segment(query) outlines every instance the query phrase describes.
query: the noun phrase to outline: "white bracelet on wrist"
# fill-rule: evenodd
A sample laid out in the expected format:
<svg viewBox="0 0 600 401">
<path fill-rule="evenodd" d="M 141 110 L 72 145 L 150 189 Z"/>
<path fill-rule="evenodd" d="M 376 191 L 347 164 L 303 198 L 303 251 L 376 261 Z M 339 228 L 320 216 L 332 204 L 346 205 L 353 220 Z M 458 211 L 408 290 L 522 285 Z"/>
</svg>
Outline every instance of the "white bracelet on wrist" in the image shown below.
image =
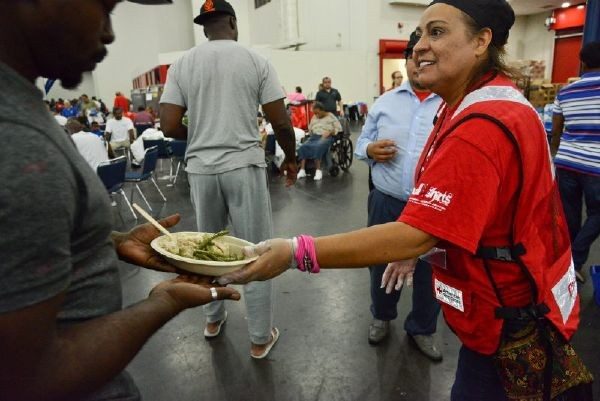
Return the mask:
<svg viewBox="0 0 600 401">
<path fill-rule="evenodd" d="M 291 241 L 291 251 L 292 249 L 291 255 L 291 259 L 290 263 L 288 267 L 290 269 L 297 269 L 298 267 L 295 255 L 296 255 L 296 251 L 298 247 L 298 242 L 297 237 L 293 237 L 290 241 Z"/>
</svg>

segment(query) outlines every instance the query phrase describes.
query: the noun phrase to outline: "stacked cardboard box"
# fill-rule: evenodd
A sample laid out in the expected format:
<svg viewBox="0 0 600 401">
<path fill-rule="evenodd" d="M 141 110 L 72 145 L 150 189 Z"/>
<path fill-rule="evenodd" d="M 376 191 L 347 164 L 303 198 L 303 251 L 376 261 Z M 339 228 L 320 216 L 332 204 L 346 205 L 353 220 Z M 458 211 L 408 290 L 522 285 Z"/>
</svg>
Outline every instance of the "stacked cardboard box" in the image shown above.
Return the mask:
<svg viewBox="0 0 600 401">
<path fill-rule="evenodd" d="M 535 108 L 543 108 L 546 104 L 554 102 L 560 84 L 554 84 L 547 82 L 539 83 L 541 82 L 532 83 L 531 88 L 529 92 L 529 100 Z"/>
</svg>

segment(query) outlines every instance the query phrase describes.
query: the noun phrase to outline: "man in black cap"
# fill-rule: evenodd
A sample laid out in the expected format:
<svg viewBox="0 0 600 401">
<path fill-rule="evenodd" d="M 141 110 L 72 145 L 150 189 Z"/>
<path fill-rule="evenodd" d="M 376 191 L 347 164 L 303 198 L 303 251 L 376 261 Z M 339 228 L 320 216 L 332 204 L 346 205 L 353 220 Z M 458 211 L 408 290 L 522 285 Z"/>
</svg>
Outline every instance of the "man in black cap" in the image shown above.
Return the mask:
<svg viewBox="0 0 600 401">
<path fill-rule="evenodd" d="M 266 167 L 264 150 L 260 145 L 256 117 L 259 105 L 271 123 L 277 140 L 286 155 L 281 169 L 287 172 L 287 184 L 292 185 L 296 178 L 295 155 L 295 135 L 284 105 L 285 95 L 274 68 L 266 59 L 253 51 L 237 43 L 238 33 L 235 12 L 229 3 L 223 0 L 205 1 L 193 22 L 203 26 L 205 34 L 209 41 L 190 50 L 170 67 L 161 102 L 161 126 L 166 136 L 187 140 L 186 162 L 192 201 L 196 214 L 198 232 L 218 232 L 231 222 L 233 235 L 255 243 L 269 238 L 273 235 L 271 207 L 265 172 Z M 249 284 L 244 287 L 252 358 L 265 358 L 278 338 L 279 333 L 272 323 L 271 282 Z M 222 302 L 214 302 L 204 308 L 206 317 L 205 338 L 218 337 L 227 318 L 227 312 Z M 183 126 L 181 122 L 186 110 L 189 118 L 188 127 Z"/>
<path fill-rule="evenodd" d="M 440 97 L 427 91 L 418 84 L 415 64 L 412 58 L 412 49 L 419 39 L 413 31 L 405 52 L 407 76 L 408 80 L 387 92 L 377 99 L 369 113 L 361 134 L 358 138 L 355 155 L 366 162 L 372 167 L 372 179 L 374 187 L 369 194 L 368 203 L 368 226 L 383 224 L 396 221 L 405 207 L 414 185 L 413 177 L 416 164 L 433 126 L 433 120 L 441 102 Z M 432 268 L 427 262 L 419 261 L 415 271 L 412 310 L 405 320 L 404 328 L 422 353 L 432 360 L 439 362 L 442 358 L 442 354 L 434 340 L 440 307 L 433 295 L 432 284 Z M 373 320 L 369 328 L 368 340 L 373 346 L 381 343 L 389 334 L 391 321 L 397 318 L 397 305 L 400 298 L 402 288 L 398 288 L 394 291 L 380 287 L 386 264 L 370 266 L 371 302 L 371 311 Z M 406 282 L 412 281 L 412 273 L 407 273 L 407 277 Z"/>
<path fill-rule="evenodd" d="M 34 81 L 41 76 L 60 80 L 65 88 L 74 88 L 80 83 L 83 72 L 93 70 L 106 54 L 106 46 L 114 40 L 109 14 L 118 1 L 65 0 L 60 2 L 52 1 L 4 1 L 0 19 L 0 88 L 0 137 L 4 146 L 0 166 L 0 231 L 0 356 L 0 400 L 140 400 L 140 395 L 131 378 L 123 370 L 153 333 L 182 310 L 218 299 L 240 296 L 226 288 L 209 289 L 196 284 L 197 280 L 182 278 L 166 281 L 156 286 L 145 300 L 123 310 L 117 257 L 130 263 L 158 270 L 174 271 L 173 267 L 156 257 L 148 243 L 160 233 L 150 225 L 138 226 L 128 233 L 111 232 L 112 213 L 105 187 L 46 108 Z M 172 215 L 161 222 L 166 227 L 175 225 L 180 217 Z M 21 116 L 13 112 L 14 108 L 28 111 Z"/>
</svg>

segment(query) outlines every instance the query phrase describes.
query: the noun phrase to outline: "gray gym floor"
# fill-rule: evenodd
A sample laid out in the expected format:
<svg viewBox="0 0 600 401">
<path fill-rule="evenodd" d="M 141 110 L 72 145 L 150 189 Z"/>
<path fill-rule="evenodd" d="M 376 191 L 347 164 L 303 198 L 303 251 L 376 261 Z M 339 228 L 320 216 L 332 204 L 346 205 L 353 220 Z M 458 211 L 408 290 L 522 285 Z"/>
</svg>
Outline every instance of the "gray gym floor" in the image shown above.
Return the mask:
<svg viewBox="0 0 600 401">
<path fill-rule="evenodd" d="M 248 338 L 243 301 L 228 303 L 229 318 L 220 336 L 210 341 L 203 338 L 204 317 L 201 307 L 182 313 L 155 334 L 128 367 L 147 401 L 179 400 L 302 401 L 448 400 L 454 377 L 459 342 L 440 317 L 437 333 L 445 358 L 440 364 L 431 362 L 414 349 L 403 329 L 403 321 L 410 308 L 412 289 L 404 289 L 399 306 L 399 318 L 393 322 L 390 338 L 376 348 L 367 343 L 367 332 L 370 321 L 369 275 L 367 269 L 329 271 L 310 276 L 293 270 L 274 280 L 274 321 L 281 333 L 280 340 L 265 360 L 255 361 L 249 356 L 250 343 Z M 299 181 L 294 188 L 286 189 L 281 178 L 270 178 L 270 187 L 276 236 L 287 237 L 302 233 L 324 235 L 357 229 L 366 226 L 368 169 L 363 162 L 355 160 L 349 171 L 334 178 L 327 175 L 318 183 L 309 178 Z M 582 302 L 581 326 L 574 339 L 574 346 L 598 380 L 600 376 L 600 358 L 596 354 L 600 336 L 600 308 L 593 303 L 590 278 L 580 289 Z M 195 225 L 186 179 L 182 173 L 175 187 L 166 187 L 166 181 L 158 181 L 168 200 L 164 204 L 150 183 L 142 187 L 154 209 L 153 216 L 160 217 L 177 212 L 183 216 L 177 231 L 195 231 Z M 121 268 L 125 306 L 144 298 L 153 286 L 169 275 L 144 270 L 123 263 Z M 123 220 L 115 213 L 115 220 L 122 230 L 135 224 L 124 204 L 119 206 Z M 600 249 L 596 242 L 590 256 L 589 263 L 600 263 Z M 600 385 L 597 381 L 594 388 L 596 399 L 600 399 Z M 169 169 L 166 161 L 158 175 L 163 175 Z M 354 142 L 360 128 L 353 127 Z"/>
</svg>

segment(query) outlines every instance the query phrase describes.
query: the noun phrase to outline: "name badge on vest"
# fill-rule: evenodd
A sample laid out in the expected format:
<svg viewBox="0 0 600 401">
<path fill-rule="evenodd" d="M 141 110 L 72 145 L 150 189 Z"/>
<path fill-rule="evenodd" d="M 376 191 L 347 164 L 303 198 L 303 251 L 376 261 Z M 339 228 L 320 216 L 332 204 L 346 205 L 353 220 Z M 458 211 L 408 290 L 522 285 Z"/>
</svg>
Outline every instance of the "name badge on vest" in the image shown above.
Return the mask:
<svg viewBox="0 0 600 401">
<path fill-rule="evenodd" d="M 434 283 L 434 287 L 435 295 L 438 300 L 459 310 L 464 313 L 463 292 L 442 282 L 435 278 Z"/>
</svg>

